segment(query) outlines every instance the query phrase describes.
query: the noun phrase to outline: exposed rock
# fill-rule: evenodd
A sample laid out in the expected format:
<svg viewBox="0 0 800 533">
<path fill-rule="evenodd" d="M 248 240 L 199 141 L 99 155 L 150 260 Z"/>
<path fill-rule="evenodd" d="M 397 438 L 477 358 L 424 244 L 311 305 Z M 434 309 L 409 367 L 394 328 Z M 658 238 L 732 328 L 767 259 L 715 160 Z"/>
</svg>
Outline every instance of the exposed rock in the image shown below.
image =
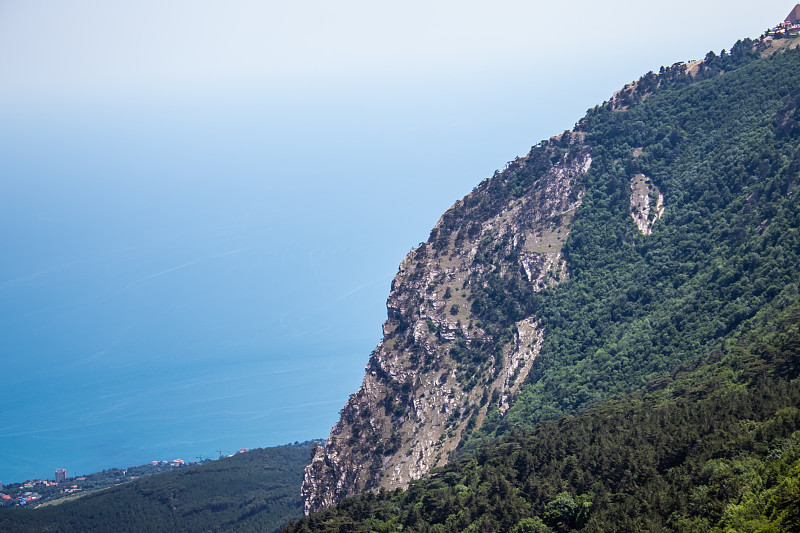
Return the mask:
<svg viewBox="0 0 800 533">
<path fill-rule="evenodd" d="M 664 197 L 655 185 L 644 174 L 636 174 L 631 181 L 631 192 L 630 205 L 631 215 L 639 230 L 645 235 L 651 234 L 653 225 L 660 219 L 664 212 Z"/>
<path fill-rule="evenodd" d="M 302 490 L 306 513 L 332 505 L 346 496 L 373 489 L 404 487 L 434 467 L 443 465 L 465 435 L 482 422 L 493 400 L 502 414 L 510 406 L 540 349 L 544 333 L 532 315 L 513 324 L 513 339 L 502 343 L 485 330 L 475 312 L 474 291 L 489 284 L 490 277 L 524 281 L 536 292 L 565 278 L 569 273 L 561 251 L 584 193 L 581 179 L 592 163 L 581 134 L 569 132 L 533 148 L 529 155 L 511 162 L 507 169 L 479 185 L 472 193 L 454 205 L 438 222 L 427 242 L 409 253 L 400 266 L 387 302 L 388 318 L 383 326 L 383 338 L 369 359 L 361 388 L 346 403 L 325 447 L 319 447 L 306 471 Z"/>
</svg>

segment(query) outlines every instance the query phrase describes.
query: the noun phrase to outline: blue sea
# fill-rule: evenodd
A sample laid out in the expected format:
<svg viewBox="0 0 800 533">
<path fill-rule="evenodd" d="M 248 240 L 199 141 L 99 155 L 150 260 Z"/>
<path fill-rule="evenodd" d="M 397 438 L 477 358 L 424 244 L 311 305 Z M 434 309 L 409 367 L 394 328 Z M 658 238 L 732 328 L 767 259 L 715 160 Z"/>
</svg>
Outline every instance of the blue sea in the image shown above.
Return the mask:
<svg viewBox="0 0 800 533">
<path fill-rule="evenodd" d="M 191 105 L 185 107 L 83 108 L 0 113 L 0 251 L 0 350 L 0 482 L 52 477 L 60 467 L 74 475 L 177 458 L 188 461 L 238 450 L 327 437 L 349 395 L 359 388 L 369 355 L 379 341 L 391 280 L 406 252 L 424 240 L 442 212 L 492 171 L 508 152 L 504 136 L 496 135 L 496 144 L 473 151 L 429 124 L 453 124 L 448 112 L 431 108 L 387 110 L 362 102 L 345 105 L 298 105 L 289 111 L 243 102 L 212 110 Z M 461 142 L 483 126 L 465 127 Z M 459 157 L 443 157 L 448 148 Z"/>
<path fill-rule="evenodd" d="M 8 483 L 33 478 L 52 478 L 56 468 L 66 468 L 72 475 L 175 458 L 217 457 L 219 453 L 327 436 L 348 394 L 358 389 L 367 357 L 378 341 L 391 275 L 404 250 L 368 256 L 368 244 L 341 245 L 325 226 L 314 230 L 265 198 L 239 196 L 229 191 L 203 192 L 200 199 L 169 184 L 147 192 L 75 181 L 68 187 L 55 182 L 28 190 L 28 183 L 15 183 L 1 217 L 3 258 L 0 279 L 0 316 L 2 320 L 3 370 L 0 381 L 0 480 Z M 360 264 L 350 272 L 354 257 Z"/>
</svg>

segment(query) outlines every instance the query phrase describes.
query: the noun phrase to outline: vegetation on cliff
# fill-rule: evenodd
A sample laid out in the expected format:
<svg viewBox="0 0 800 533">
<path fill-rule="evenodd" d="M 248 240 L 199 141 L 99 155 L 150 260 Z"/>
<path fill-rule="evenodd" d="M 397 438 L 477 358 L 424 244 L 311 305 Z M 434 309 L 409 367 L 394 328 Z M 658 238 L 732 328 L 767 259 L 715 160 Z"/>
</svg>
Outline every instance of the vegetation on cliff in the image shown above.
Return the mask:
<svg viewBox="0 0 800 533">
<path fill-rule="evenodd" d="M 665 85 L 643 102 L 623 112 L 613 112 L 611 104 L 592 109 L 579 126 L 592 148 L 593 168 L 587 175 L 587 192 L 563 251 L 570 270 L 570 281 L 540 294 L 489 287 L 493 292 L 535 308 L 546 333 L 541 353 L 534 366 L 528 383 L 503 420 L 483 427 L 484 435 L 531 427 L 541 419 L 553 418 L 642 387 L 683 362 L 703 356 L 796 281 L 800 262 L 797 204 L 793 191 L 800 163 L 795 118 L 800 100 L 800 86 L 792 73 L 800 61 L 800 52 L 794 50 L 757 61 L 738 44 L 739 62 L 724 54 L 726 70 L 699 81 L 687 76 Z M 630 182 L 637 173 L 648 177 L 664 195 L 665 212 L 649 236 L 641 234 L 630 216 Z"/>
</svg>

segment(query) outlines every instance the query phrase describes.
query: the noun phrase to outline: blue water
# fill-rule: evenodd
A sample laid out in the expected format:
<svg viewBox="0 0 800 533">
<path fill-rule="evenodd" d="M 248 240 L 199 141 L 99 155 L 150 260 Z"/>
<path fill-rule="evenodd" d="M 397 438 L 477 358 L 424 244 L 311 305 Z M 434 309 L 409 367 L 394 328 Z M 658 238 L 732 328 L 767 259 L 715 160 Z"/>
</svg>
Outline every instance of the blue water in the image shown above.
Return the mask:
<svg viewBox="0 0 800 533">
<path fill-rule="evenodd" d="M 442 212 L 495 170 L 539 140 L 570 125 L 569 114 L 553 105 L 549 123 L 541 110 L 518 111 L 526 86 L 519 85 L 516 100 L 490 76 L 483 85 L 474 83 L 438 94 L 399 87 L 332 92 L 179 102 L 95 102 L 17 110 L 0 107 L 0 398 L 0 480 L 7 483 L 33 478 L 52 478 L 59 467 L 73 475 L 176 458 L 190 460 L 227 451 L 326 437 L 347 397 L 359 388 L 369 355 L 380 338 L 391 280 L 406 252 L 424 240 Z"/>
<path fill-rule="evenodd" d="M 325 228 L 303 238 L 281 225 L 290 215 L 276 208 L 261 216 L 226 212 L 225 201 L 254 209 L 260 200 L 206 194 L 203 205 L 180 200 L 180 194 L 167 190 L 158 198 L 136 198 L 135 191 L 99 190 L 97 184 L 69 191 L 54 184 L 50 190 L 38 187 L 25 202 L 6 203 L 2 218 L 4 258 L 0 283 L 0 312 L 3 322 L 3 371 L 0 381 L 0 479 L 8 483 L 35 477 L 52 477 L 56 467 L 77 474 L 165 459 L 216 456 L 219 449 L 231 451 L 326 436 L 348 394 L 357 389 L 365 360 L 378 339 L 391 270 L 402 250 L 365 262 L 364 246 L 335 244 Z M 355 273 L 347 271 L 353 256 L 363 261 Z M 21 185 L 11 196 L 19 200 L 27 191 Z"/>
<path fill-rule="evenodd" d="M 350 102 L 339 106 L 297 104 L 288 111 L 243 103 L 212 110 L 190 105 L 183 108 L 88 108 L 0 113 L 0 251 L 0 342 L 3 368 L 0 378 L 0 480 L 7 483 L 33 478 L 52 478 L 57 467 L 73 475 L 167 459 L 218 456 L 217 450 L 229 451 L 326 437 L 347 397 L 359 388 L 368 356 L 380 339 L 390 281 L 407 251 L 425 238 L 441 213 L 496 167 L 477 162 L 464 146 L 458 158 L 442 157 L 442 151 L 458 143 L 429 124 L 451 124 L 433 108 L 399 109 L 392 115 L 373 105 Z"/>
</svg>

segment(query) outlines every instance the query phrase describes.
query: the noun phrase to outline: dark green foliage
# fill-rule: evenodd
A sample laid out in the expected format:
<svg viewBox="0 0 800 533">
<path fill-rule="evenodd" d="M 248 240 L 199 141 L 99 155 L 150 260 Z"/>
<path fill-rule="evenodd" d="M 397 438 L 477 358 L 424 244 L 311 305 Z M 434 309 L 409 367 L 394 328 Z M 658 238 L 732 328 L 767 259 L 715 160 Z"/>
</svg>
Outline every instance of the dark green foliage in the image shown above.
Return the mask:
<svg viewBox="0 0 800 533">
<path fill-rule="evenodd" d="M 772 450 L 767 460 L 755 462 L 742 484 L 742 497 L 739 503 L 727 506 L 720 524 L 721 528 L 741 532 L 748 531 L 777 532 L 800 531 L 800 433 L 795 432 L 790 439 L 786 439 Z"/>
<path fill-rule="evenodd" d="M 74 501 L 32 510 L 16 509 L 0 510 L 0 532 L 101 532 L 248 531 L 268 532 L 277 530 L 290 520 L 303 516 L 300 488 L 304 468 L 308 461 L 311 445 L 258 449 L 198 466 L 156 475 L 86 495 Z"/>
</svg>

